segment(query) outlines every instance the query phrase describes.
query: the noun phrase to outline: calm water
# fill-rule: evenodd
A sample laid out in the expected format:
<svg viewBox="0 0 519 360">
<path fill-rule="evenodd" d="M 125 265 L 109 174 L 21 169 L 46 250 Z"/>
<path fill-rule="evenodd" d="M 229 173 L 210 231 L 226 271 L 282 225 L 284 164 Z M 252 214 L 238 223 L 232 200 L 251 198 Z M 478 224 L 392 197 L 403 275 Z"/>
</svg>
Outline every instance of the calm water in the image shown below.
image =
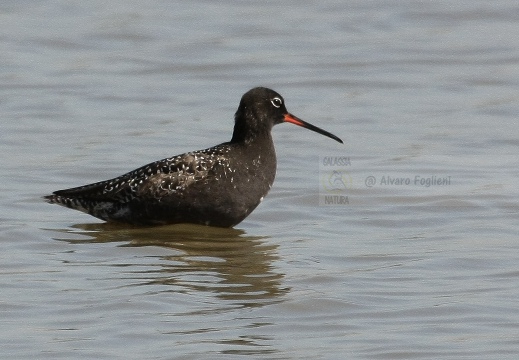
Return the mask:
<svg viewBox="0 0 519 360">
<path fill-rule="evenodd" d="M 518 189 L 519 39 L 519 6 L 516 1 L 377 1 L 199 2 L 3 1 L 0 5 L 0 174 L 2 181 L 0 201 L 0 348 L 4 359 L 514 359 L 519 355 L 519 193 Z M 232 128 L 232 117 L 242 94 L 257 84 L 272 87 L 284 95 L 289 111 L 344 138 L 345 145 L 285 123 L 273 129 L 278 155 L 278 175 L 271 193 L 251 216 L 234 229 L 176 226 L 145 229 L 110 226 L 84 214 L 42 202 L 41 196 L 55 190 L 110 178 L 152 161 L 229 140 Z"/>
</svg>

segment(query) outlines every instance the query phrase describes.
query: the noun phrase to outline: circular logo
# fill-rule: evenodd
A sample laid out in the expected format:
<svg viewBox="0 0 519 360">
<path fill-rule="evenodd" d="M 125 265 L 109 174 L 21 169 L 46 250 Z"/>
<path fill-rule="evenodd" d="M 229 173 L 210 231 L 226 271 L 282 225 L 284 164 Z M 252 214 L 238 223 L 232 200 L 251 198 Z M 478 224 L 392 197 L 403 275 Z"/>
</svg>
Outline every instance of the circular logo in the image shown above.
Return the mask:
<svg viewBox="0 0 519 360">
<path fill-rule="evenodd" d="M 329 192 L 343 192 L 352 185 L 352 181 L 351 176 L 347 173 L 340 170 L 334 170 L 323 174 L 321 181 L 324 189 Z"/>
</svg>

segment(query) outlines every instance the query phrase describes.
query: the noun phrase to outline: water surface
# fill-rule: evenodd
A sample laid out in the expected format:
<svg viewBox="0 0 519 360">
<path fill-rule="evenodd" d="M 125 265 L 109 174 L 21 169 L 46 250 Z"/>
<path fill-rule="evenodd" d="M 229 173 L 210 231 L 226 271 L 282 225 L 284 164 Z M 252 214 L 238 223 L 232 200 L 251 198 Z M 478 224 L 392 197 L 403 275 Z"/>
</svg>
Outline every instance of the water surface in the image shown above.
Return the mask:
<svg viewBox="0 0 519 360">
<path fill-rule="evenodd" d="M 313 2 L 147 2 L 4 2 L 0 7 L 0 96 L 1 138 L 0 255 L 0 345 L 5 359 L 225 359 L 242 357 L 272 359 L 515 359 L 519 353 L 519 314 L 517 310 L 519 263 L 517 120 L 519 105 L 519 6 L 514 2 L 329 1 Z M 234 112 L 243 93 L 257 85 L 269 86 L 283 94 L 290 112 L 343 138 L 345 145 L 286 123 L 273 129 L 278 157 L 278 175 L 272 190 L 259 207 L 235 229 L 217 229 L 184 225 L 142 229 L 104 224 L 91 216 L 42 202 L 41 196 L 60 189 L 110 178 L 155 160 L 230 140 Z M 348 162 L 333 167 L 322 164 L 325 157 L 347 157 Z M 348 202 L 319 205 L 324 195 L 346 197 Z M 449 183 L 432 182 L 449 177 Z"/>
</svg>

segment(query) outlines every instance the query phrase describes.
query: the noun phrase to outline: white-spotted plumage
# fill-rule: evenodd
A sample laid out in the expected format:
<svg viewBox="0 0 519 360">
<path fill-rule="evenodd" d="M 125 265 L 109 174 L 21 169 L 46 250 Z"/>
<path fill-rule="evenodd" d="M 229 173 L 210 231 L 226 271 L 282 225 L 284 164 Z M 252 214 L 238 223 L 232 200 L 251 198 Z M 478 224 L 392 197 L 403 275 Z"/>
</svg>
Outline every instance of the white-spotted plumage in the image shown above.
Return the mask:
<svg viewBox="0 0 519 360">
<path fill-rule="evenodd" d="M 135 219 L 135 211 L 131 206 L 141 202 L 153 203 L 160 208 L 160 202 L 171 203 L 171 198 L 180 198 L 185 197 L 187 191 L 198 183 L 205 183 L 217 180 L 222 187 L 225 182 L 233 183 L 235 170 L 231 166 L 232 160 L 228 155 L 232 145 L 225 143 L 208 149 L 191 152 L 160 160 L 146 165 L 118 177 L 108 180 L 84 186 L 58 191 L 46 198 L 51 202 L 85 212 L 104 220 L 111 220 L 141 224 L 156 224 L 167 223 L 167 219 L 154 219 L 141 214 Z"/>
</svg>

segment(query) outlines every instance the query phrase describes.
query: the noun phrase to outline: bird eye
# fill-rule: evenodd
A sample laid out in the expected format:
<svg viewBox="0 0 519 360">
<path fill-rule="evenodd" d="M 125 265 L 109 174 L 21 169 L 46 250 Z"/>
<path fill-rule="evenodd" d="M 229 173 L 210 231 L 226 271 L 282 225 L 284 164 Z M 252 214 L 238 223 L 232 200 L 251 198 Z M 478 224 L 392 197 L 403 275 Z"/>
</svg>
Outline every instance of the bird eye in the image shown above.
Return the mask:
<svg viewBox="0 0 519 360">
<path fill-rule="evenodd" d="M 274 107 L 279 108 L 280 108 L 283 103 L 282 99 L 278 97 L 275 97 L 271 99 L 271 102 Z"/>
</svg>

